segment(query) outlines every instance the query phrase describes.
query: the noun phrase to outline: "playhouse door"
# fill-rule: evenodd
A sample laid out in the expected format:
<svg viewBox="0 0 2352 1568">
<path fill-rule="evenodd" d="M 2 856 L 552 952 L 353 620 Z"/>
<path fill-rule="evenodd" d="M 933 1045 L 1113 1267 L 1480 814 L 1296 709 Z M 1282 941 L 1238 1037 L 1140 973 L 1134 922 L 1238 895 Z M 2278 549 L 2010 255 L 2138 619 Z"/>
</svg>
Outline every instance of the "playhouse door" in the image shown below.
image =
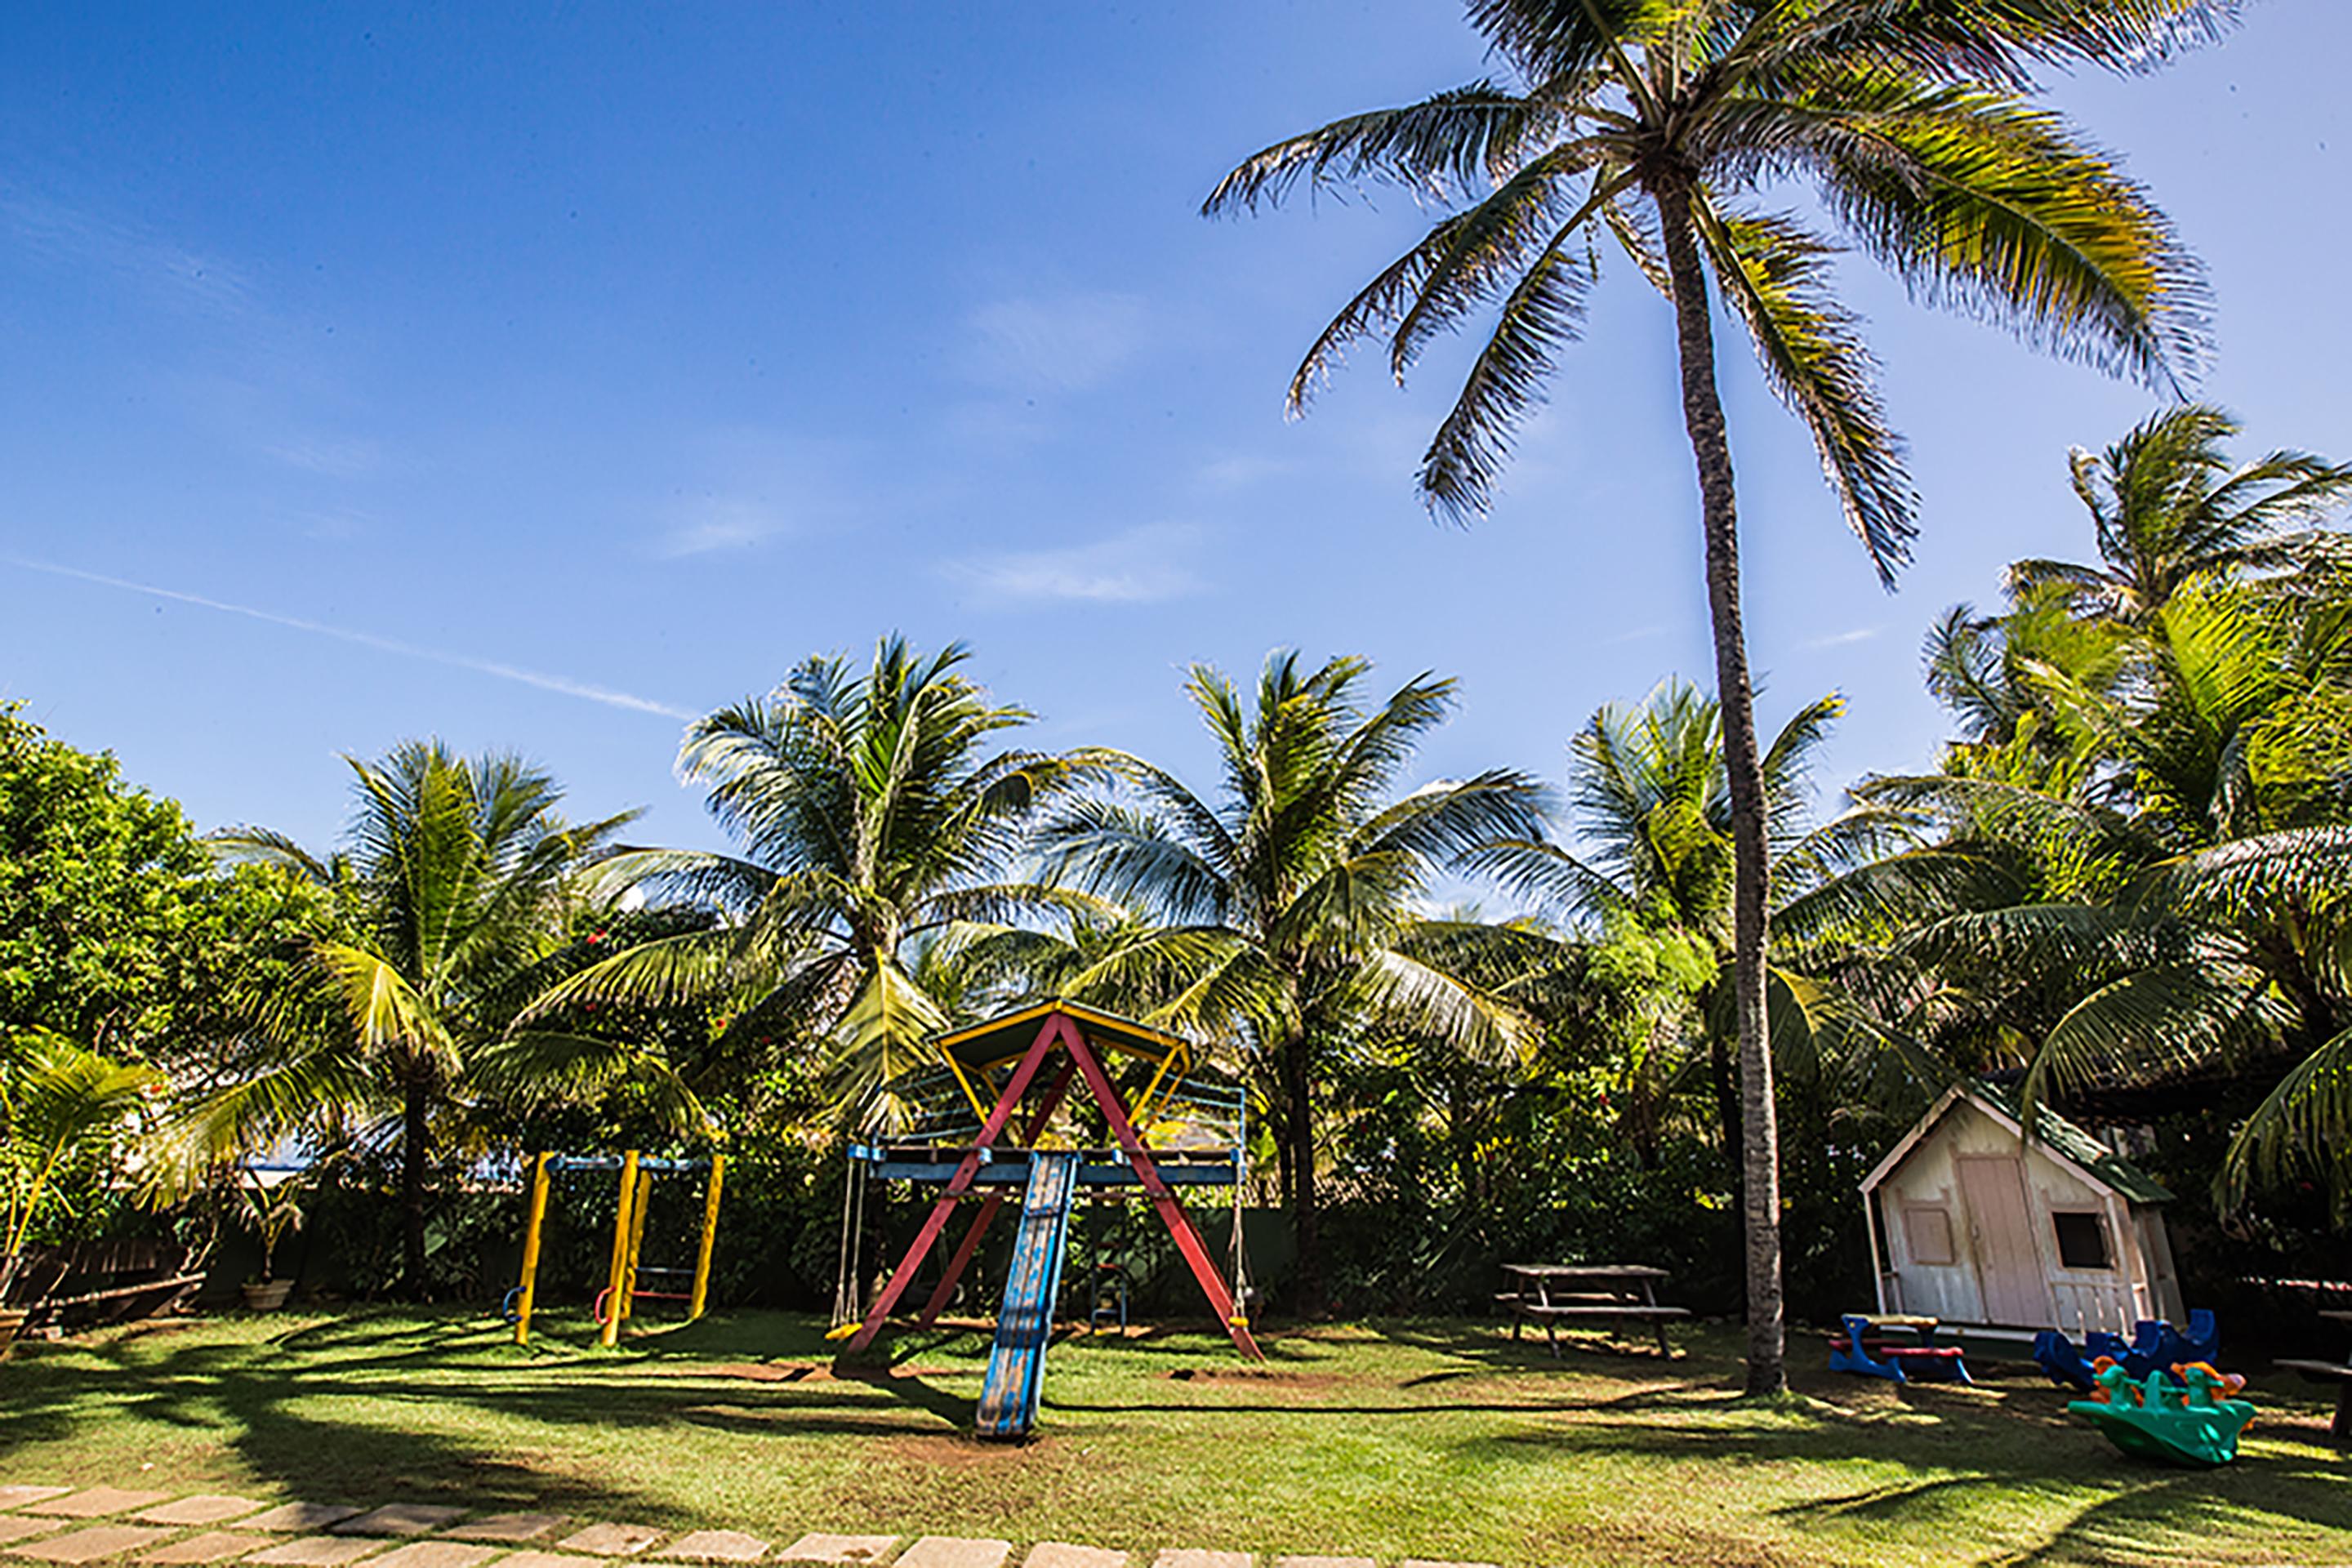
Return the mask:
<svg viewBox="0 0 2352 1568">
<path fill-rule="evenodd" d="M 2028 1327 L 2047 1326 L 2053 1311 L 2046 1279 L 2036 1247 L 2024 1186 L 2021 1161 L 2004 1156 L 1962 1156 L 1957 1162 L 1987 1322 Z"/>
</svg>

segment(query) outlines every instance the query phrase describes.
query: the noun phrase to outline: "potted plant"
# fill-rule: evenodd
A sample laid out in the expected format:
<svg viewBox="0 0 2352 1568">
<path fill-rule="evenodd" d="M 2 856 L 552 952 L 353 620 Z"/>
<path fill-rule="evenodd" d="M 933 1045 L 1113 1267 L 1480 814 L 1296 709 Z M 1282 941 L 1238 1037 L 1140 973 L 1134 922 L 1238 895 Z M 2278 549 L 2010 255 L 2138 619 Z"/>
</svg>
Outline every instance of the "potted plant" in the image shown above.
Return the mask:
<svg viewBox="0 0 2352 1568">
<path fill-rule="evenodd" d="M 256 1177 L 251 1184 L 240 1186 L 239 1218 L 257 1235 L 263 1251 L 258 1277 L 242 1284 L 244 1306 L 255 1311 L 275 1311 L 285 1305 L 293 1282 L 274 1277 L 274 1254 L 279 1242 L 289 1231 L 300 1229 L 304 1217 L 297 1200 L 297 1182 L 291 1177 L 266 1186 Z"/>
</svg>

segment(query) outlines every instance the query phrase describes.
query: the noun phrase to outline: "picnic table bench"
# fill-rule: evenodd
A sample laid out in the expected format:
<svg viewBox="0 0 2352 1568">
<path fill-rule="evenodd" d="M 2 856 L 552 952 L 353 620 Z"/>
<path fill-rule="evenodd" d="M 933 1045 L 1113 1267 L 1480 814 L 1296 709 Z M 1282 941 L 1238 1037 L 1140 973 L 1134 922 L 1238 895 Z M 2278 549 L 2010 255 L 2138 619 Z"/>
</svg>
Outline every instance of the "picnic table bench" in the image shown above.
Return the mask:
<svg viewBox="0 0 2352 1568">
<path fill-rule="evenodd" d="M 2344 1363 L 2305 1359 L 2279 1360 L 2275 1364 L 2284 1369 L 2294 1371 L 2309 1381 L 2334 1384 L 2336 1389 L 2336 1404 L 2330 1429 L 2332 1436 L 2339 1440 L 2352 1439 L 2352 1358 Z M 2326 1310 L 2317 1314 L 2324 1319 L 2352 1325 L 2352 1310 Z"/>
<path fill-rule="evenodd" d="M 1940 1319 L 1918 1314 L 1844 1314 L 1839 1330 L 1828 1335 L 1831 1370 L 1907 1383 L 1913 1373 L 1930 1374 L 1963 1384 L 1972 1384 L 1961 1346 L 1937 1341 Z M 1907 1341 L 1889 1336 L 1906 1333 L 1914 1337 Z"/>
<path fill-rule="evenodd" d="M 1513 1340 L 1517 1340 L 1525 1324 L 1533 1321 L 1544 1328 L 1552 1356 L 1559 1357 L 1559 1323 L 1593 1321 L 1643 1323 L 1654 1333 L 1662 1356 L 1674 1356 L 1664 1328 L 1667 1321 L 1689 1316 L 1688 1309 L 1657 1302 L 1654 1284 L 1667 1277 L 1666 1270 L 1645 1265 L 1588 1265 L 1504 1264 L 1504 1270 L 1517 1289 L 1497 1294 L 1496 1301 L 1513 1314 Z"/>
</svg>

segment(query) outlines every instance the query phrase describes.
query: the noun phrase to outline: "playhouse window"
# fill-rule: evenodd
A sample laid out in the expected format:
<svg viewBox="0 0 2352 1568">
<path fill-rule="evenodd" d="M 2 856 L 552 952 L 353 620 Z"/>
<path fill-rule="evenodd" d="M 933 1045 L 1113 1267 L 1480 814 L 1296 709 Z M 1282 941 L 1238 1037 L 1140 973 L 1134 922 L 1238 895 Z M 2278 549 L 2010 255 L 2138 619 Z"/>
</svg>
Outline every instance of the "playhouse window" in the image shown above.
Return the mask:
<svg viewBox="0 0 2352 1568">
<path fill-rule="evenodd" d="M 2053 1212 L 2061 1266 L 2069 1269 L 2108 1270 L 2114 1267 L 2104 1218 L 2096 1212 Z"/>
<path fill-rule="evenodd" d="M 1956 1260 L 1952 1226 L 1948 1210 L 1938 1207 L 1906 1207 L 1904 1211 L 1905 1229 L 1911 1260 L 1914 1264 L 1931 1266 L 1953 1264 Z"/>
</svg>

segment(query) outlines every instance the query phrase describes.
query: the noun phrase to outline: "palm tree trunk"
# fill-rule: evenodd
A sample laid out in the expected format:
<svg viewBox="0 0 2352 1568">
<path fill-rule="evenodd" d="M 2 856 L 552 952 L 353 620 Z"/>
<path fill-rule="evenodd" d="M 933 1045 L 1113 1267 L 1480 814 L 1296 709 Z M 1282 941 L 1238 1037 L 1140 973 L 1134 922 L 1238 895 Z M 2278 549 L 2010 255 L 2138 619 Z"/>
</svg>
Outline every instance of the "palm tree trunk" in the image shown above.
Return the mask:
<svg viewBox="0 0 2352 1568">
<path fill-rule="evenodd" d="M 1731 454 L 1717 385 L 1707 289 L 1691 227 L 1688 185 L 1671 173 L 1652 182 L 1674 290 L 1685 416 L 1700 482 L 1706 577 L 1729 791 L 1735 871 L 1734 977 L 1739 1064 L 1748 1316 L 1747 1391 L 1751 1395 L 1775 1395 L 1786 1390 L 1777 1127 L 1766 1016 L 1766 804 L 1741 616 L 1736 496 Z"/>
<path fill-rule="evenodd" d="M 1291 1186 L 1293 1225 L 1297 1253 L 1297 1310 L 1303 1315 L 1318 1315 L 1325 1306 L 1315 1161 L 1311 1076 L 1307 1039 L 1302 1034 L 1286 1041 L 1281 1057 L 1286 1106 L 1285 1131 Z"/>
<path fill-rule="evenodd" d="M 425 1212 L 425 1192 L 428 1156 L 427 1135 L 428 1087 L 421 1075 L 411 1078 L 404 1087 L 402 1185 L 404 1247 L 404 1291 L 411 1300 L 423 1300 L 427 1297 Z"/>
<path fill-rule="evenodd" d="M 1742 1187 L 1742 1140 L 1736 1071 L 1731 1050 L 1720 1030 L 1710 1021 L 1706 1030 L 1710 1077 L 1717 1111 L 1724 1152 L 1735 1188 Z"/>
</svg>

